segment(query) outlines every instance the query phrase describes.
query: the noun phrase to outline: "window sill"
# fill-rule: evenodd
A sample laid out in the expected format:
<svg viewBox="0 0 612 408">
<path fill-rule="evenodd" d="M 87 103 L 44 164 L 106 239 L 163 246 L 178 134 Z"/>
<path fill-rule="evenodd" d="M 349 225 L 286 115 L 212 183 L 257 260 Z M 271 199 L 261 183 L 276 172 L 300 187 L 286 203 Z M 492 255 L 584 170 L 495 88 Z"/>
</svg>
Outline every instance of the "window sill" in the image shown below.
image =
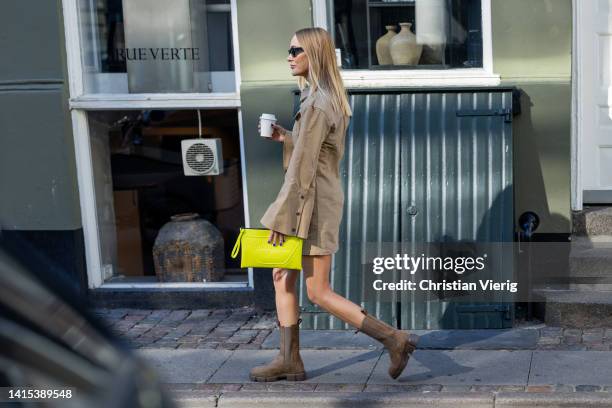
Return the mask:
<svg viewBox="0 0 612 408">
<path fill-rule="evenodd" d="M 236 108 L 241 106 L 239 93 L 153 93 L 151 94 L 86 94 L 69 100 L 70 109 L 104 109 L 167 108 Z"/>
<path fill-rule="evenodd" d="M 369 88 L 392 87 L 404 87 L 408 86 L 419 87 L 425 87 L 456 86 L 460 87 L 471 86 L 496 86 L 500 85 L 501 80 L 499 75 L 480 69 L 428 70 L 398 70 L 394 71 L 390 70 L 381 71 L 363 70 L 344 70 L 340 70 L 346 88 Z"/>
</svg>

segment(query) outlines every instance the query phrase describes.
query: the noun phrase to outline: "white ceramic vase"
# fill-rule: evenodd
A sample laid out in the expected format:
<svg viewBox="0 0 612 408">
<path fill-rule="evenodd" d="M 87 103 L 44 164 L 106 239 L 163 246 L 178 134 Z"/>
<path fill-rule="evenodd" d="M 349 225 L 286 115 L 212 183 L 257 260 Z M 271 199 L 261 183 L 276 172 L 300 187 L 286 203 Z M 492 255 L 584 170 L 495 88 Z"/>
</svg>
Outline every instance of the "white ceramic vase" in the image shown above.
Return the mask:
<svg viewBox="0 0 612 408">
<path fill-rule="evenodd" d="M 390 40 L 398 34 L 395 31 L 396 26 L 388 25 L 384 27 L 387 29 L 387 33 L 382 36 L 377 40 L 376 45 L 376 53 L 379 65 L 389 65 L 393 64 L 390 52 L 389 46 Z"/>
<path fill-rule="evenodd" d="M 394 65 L 414 65 L 418 64 L 422 52 L 423 46 L 416 43 L 416 37 L 410 30 L 412 23 L 399 23 L 402 30 L 390 40 L 390 53 Z"/>
</svg>

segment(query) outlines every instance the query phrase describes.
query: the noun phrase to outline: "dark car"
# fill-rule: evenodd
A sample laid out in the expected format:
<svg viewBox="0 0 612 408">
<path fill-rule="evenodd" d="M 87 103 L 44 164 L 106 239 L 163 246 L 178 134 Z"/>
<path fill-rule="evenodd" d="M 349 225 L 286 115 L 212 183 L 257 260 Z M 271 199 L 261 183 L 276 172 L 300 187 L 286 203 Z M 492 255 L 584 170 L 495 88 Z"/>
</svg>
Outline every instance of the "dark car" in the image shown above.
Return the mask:
<svg viewBox="0 0 612 408">
<path fill-rule="evenodd" d="M 50 407 L 108 407 L 151 408 L 176 406 L 160 386 L 158 375 L 125 344 L 115 337 L 97 317 L 87 308 L 87 302 L 64 271 L 27 241 L 11 237 L 10 242 L 0 228 L 0 385 L 2 392 L 0 406 L 13 407 L 45 406 Z"/>
</svg>

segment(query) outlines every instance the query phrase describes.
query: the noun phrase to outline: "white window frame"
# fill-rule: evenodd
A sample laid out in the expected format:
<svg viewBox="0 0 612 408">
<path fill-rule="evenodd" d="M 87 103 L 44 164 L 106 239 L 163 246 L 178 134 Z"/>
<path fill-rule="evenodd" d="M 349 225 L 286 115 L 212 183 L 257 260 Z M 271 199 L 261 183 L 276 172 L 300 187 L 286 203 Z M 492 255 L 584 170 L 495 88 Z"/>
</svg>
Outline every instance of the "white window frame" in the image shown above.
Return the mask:
<svg viewBox="0 0 612 408">
<path fill-rule="evenodd" d="M 573 27 L 572 34 L 572 73 L 571 79 L 572 87 L 571 110 L 571 183 L 570 206 L 571 210 L 576 211 L 583 211 L 583 197 L 582 174 L 581 170 L 582 162 L 581 158 L 582 152 L 581 146 L 583 123 L 583 106 L 580 102 L 583 93 L 584 81 L 583 73 L 579 68 L 583 55 L 582 44 L 584 35 L 580 25 L 585 20 L 583 16 L 585 6 L 583 1 L 576 0 L 572 0 L 572 23 Z"/>
<path fill-rule="evenodd" d="M 243 123 L 240 96 L 241 76 L 238 43 L 237 0 L 230 0 L 235 81 L 235 92 L 229 93 L 158 93 L 136 94 L 84 94 L 84 88 L 77 0 L 62 0 L 69 90 L 69 106 L 71 113 L 73 136 L 74 140 L 82 224 L 84 234 L 88 283 L 88 288 L 222 288 L 253 287 L 253 269 L 249 268 L 246 282 L 162 283 L 104 283 L 101 258 L 101 249 L 97 213 L 89 128 L 87 112 L 93 110 L 153 109 L 237 109 L 238 119 L 245 225 L 250 226 L 244 144 Z"/>
<path fill-rule="evenodd" d="M 363 88 L 400 87 L 411 86 L 416 87 L 439 86 L 495 86 L 501 83 L 500 76 L 493 72 L 491 11 L 491 0 L 481 0 L 483 68 L 457 68 L 441 70 L 387 70 L 383 71 L 362 69 L 363 70 L 340 70 L 346 88 Z M 312 17 L 314 26 L 324 28 L 329 31 L 327 24 L 327 13 L 326 0 L 312 0 Z"/>
</svg>

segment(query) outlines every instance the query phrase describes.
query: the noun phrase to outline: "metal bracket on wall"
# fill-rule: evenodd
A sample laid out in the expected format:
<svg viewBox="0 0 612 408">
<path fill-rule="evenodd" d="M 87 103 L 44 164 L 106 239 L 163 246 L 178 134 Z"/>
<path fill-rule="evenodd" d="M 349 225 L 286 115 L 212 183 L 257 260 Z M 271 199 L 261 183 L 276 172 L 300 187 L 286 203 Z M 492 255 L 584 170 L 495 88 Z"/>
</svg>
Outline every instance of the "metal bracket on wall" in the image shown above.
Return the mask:
<svg viewBox="0 0 612 408">
<path fill-rule="evenodd" d="M 472 116 L 503 116 L 505 122 L 512 122 L 512 108 L 504 108 L 502 109 L 480 110 L 460 110 L 456 112 L 456 115 L 461 117 Z"/>
</svg>

